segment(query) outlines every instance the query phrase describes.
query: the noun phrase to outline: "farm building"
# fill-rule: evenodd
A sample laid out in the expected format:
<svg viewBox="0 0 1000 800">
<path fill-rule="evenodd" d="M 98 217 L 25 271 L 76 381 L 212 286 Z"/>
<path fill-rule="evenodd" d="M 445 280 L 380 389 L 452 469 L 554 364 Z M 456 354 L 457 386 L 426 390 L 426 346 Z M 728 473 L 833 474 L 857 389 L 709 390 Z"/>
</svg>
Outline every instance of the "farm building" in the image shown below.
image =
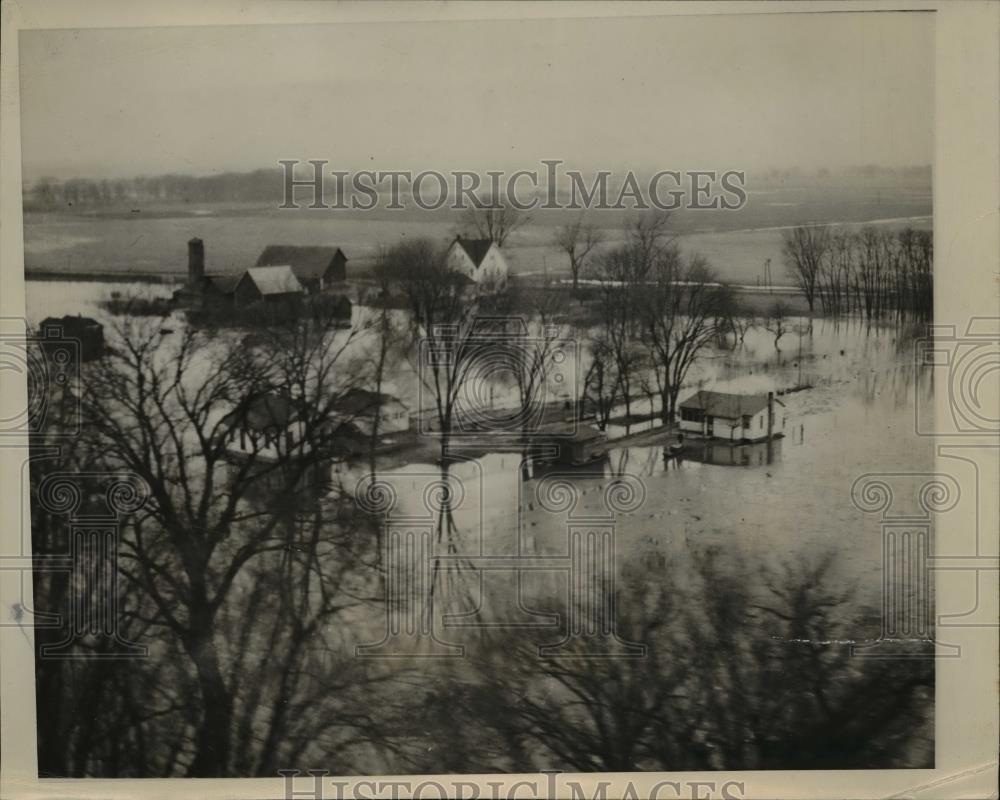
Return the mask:
<svg viewBox="0 0 1000 800">
<path fill-rule="evenodd" d="M 488 239 L 467 239 L 457 235 L 446 255 L 451 268 L 466 276 L 475 284 L 487 284 L 491 283 L 501 286 L 506 282 L 509 272 L 508 264 L 496 243 Z"/>
<path fill-rule="evenodd" d="M 773 394 L 734 394 L 702 390 L 680 403 L 680 427 L 682 432 L 696 434 L 709 438 L 716 438 L 734 442 L 749 442 L 765 440 L 771 435 L 779 435 L 784 426 L 784 418 L 779 422 L 773 417 Z"/>
<path fill-rule="evenodd" d="M 222 429 L 227 431 L 226 446 L 227 454 L 238 459 L 252 456 L 261 461 L 275 461 L 293 451 L 303 440 L 304 424 L 297 419 L 293 403 L 289 397 L 278 393 L 265 393 L 251 398 L 240 407 L 229 412 L 222 420 Z"/>
<path fill-rule="evenodd" d="M 182 306 L 213 305 L 219 303 L 231 303 L 235 287 L 241 276 L 240 273 L 207 274 L 205 268 L 205 252 L 203 240 L 194 237 L 188 243 L 188 275 L 186 285 L 173 293 L 173 302 Z"/>
<path fill-rule="evenodd" d="M 278 245 L 269 245 L 263 251 L 257 261 L 256 267 L 288 265 L 304 289 L 310 294 L 327 290 L 346 281 L 346 265 L 347 259 L 340 247 Z"/>
<path fill-rule="evenodd" d="M 281 266 L 254 267 L 245 271 L 236 283 L 233 293 L 235 306 L 244 307 L 259 302 L 275 305 L 287 304 L 298 302 L 303 296 L 303 288 L 288 264 Z"/>
<path fill-rule="evenodd" d="M 63 358 L 67 357 L 71 360 L 78 358 L 82 363 L 98 359 L 104 354 L 104 328 L 100 323 L 89 317 L 67 315 L 60 318 L 50 317 L 43 320 L 39 327 L 43 351 L 52 358 Z M 67 347 L 71 342 L 74 347 Z"/>
<path fill-rule="evenodd" d="M 408 409 L 399 399 L 387 394 L 381 394 L 358 388 L 347 391 L 336 403 L 336 413 L 344 419 L 344 424 L 352 427 L 358 432 L 369 437 L 373 430 L 377 414 L 379 435 L 387 435 L 409 431 L 410 423 Z"/>
<path fill-rule="evenodd" d="M 595 427 L 587 425 L 581 425 L 571 437 L 559 440 L 560 452 L 558 462 L 565 465 L 583 465 L 602 458 L 607 452 L 607 439 L 606 434 Z"/>
<path fill-rule="evenodd" d="M 582 424 L 577 427 L 573 424 L 561 423 L 554 423 L 545 426 L 532 435 L 533 441 L 544 446 L 553 455 L 545 454 L 542 458 L 556 465 L 565 466 L 579 466 L 594 463 L 607 455 L 607 438 L 606 433 L 591 425 Z"/>
</svg>

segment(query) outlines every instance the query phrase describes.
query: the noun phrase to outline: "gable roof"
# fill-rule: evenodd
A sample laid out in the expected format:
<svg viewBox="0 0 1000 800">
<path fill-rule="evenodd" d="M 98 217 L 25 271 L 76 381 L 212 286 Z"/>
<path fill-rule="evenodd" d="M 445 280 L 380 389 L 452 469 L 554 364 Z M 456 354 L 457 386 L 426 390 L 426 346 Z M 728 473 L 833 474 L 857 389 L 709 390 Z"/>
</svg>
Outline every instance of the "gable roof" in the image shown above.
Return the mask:
<svg viewBox="0 0 1000 800">
<path fill-rule="evenodd" d="M 455 238 L 455 243 L 461 246 L 476 267 L 479 267 L 491 247 L 495 243 L 490 239 L 467 239 L 459 236 Z"/>
<path fill-rule="evenodd" d="M 243 273 L 226 273 L 228 274 L 206 275 L 205 280 L 218 291 L 223 294 L 232 294 Z"/>
<path fill-rule="evenodd" d="M 235 409 L 226 415 L 225 420 L 227 424 L 239 424 L 250 430 L 263 431 L 271 428 L 282 429 L 287 428 L 294 416 L 294 410 L 292 402 L 287 396 L 273 392 L 268 392 L 251 397 L 246 402 L 245 407 Z"/>
<path fill-rule="evenodd" d="M 289 265 L 299 280 L 318 280 L 323 277 L 332 262 L 338 254 L 346 261 L 346 257 L 340 247 L 277 245 L 268 245 L 263 251 L 258 259 L 256 267 L 270 266 Z"/>
<path fill-rule="evenodd" d="M 302 293 L 303 288 L 289 265 L 257 267 L 250 268 L 243 274 L 252 280 L 262 295 L 272 295 L 294 293 Z"/>
<path fill-rule="evenodd" d="M 702 390 L 680 403 L 680 408 L 700 409 L 713 416 L 729 419 L 737 419 L 745 415 L 754 415 L 767 407 L 768 399 L 766 394 L 749 395 L 733 394 Z"/>
</svg>

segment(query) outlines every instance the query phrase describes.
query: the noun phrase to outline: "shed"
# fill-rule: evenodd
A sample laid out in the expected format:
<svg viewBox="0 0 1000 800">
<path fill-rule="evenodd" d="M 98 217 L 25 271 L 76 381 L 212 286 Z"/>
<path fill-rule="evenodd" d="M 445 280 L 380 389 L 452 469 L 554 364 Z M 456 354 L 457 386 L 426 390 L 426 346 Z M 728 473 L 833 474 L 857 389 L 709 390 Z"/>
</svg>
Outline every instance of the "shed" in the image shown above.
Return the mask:
<svg viewBox="0 0 1000 800">
<path fill-rule="evenodd" d="M 768 425 L 769 405 L 773 400 L 773 394 L 743 394 L 701 390 L 680 403 L 680 427 L 682 432 L 698 434 L 708 438 L 718 438 L 730 441 L 759 441 L 767 439 L 769 434 L 779 433 L 784 424 L 784 417 L 778 426 L 776 419 L 770 430 Z"/>
<path fill-rule="evenodd" d="M 72 360 L 77 357 L 77 347 L 67 348 L 66 343 L 78 343 L 79 361 L 86 362 L 101 358 L 104 353 L 104 335 L 103 326 L 95 320 L 88 317 L 67 315 L 60 318 L 50 317 L 44 319 L 40 324 L 41 344 L 47 356 L 61 357 L 68 354 Z"/>
</svg>

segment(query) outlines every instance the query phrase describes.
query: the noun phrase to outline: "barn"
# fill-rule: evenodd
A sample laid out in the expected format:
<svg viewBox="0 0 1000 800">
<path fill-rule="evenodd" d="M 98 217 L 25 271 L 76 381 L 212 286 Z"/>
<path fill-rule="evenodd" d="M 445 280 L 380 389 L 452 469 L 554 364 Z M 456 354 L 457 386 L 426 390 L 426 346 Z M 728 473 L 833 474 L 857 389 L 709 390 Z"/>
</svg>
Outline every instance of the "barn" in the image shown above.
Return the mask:
<svg viewBox="0 0 1000 800">
<path fill-rule="evenodd" d="M 269 245 L 263 251 L 257 261 L 256 267 L 288 265 L 302 286 L 309 294 L 327 290 L 346 281 L 346 264 L 348 259 L 339 247 L 316 246 Z"/>
<path fill-rule="evenodd" d="M 44 319 L 39 326 L 40 343 L 46 354 L 54 358 L 68 357 L 72 360 L 78 358 L 83 363 L 101 358 L 104 353 L 104 328 L 100 323 L 89 317 L 67 315 L 60 318 L 50 317 Z M 76 344 L 76 347 L 68 347 L 67 344 Z"/>
<path fill-rule="evenodd" d="M 281 266 L 255 267 L 246 270 L 236 283 L 233 293 L 235 304 L 239 307 L 245 307 L 257 302 L 262 302 L 273 305 L 291 304 L 302 299 L 303 288 L 289 265 Z"/>
</svg>

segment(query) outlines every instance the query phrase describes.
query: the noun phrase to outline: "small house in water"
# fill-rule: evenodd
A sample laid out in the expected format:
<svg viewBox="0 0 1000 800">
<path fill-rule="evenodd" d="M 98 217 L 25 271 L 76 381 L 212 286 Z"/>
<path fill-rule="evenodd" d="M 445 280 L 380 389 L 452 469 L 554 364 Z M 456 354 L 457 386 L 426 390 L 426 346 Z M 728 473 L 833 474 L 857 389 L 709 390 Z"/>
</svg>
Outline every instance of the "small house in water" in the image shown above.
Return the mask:
<svg viewBox="0 0 1000 800">
<path fill-rule="evenodd" d="M 583 465 L 603 458 L 607 452 L 607 435 L 595 427 L 587 425 L 581 425 L 571 437 L 560 442 L 560 463 L 572 465 Z"/>
<path fill-rule="evenodd" d="M 257 260 L 257 267 L 288 265 L 302 286 L 310 294 L 328 290 L 346 281 L 346 265 L 347 259 L 340 247 L 279 245 L 268 245 Z"/>
<path fill-rule="evenodd" d="M 554 448 L 557 454 L 553 460 L 555 464 L 566 466 L 582 466 L 598 461 L 607 455 L 607 435 L 592 425 L 580 425 L 575 430 L 566 425 L 551 426 L 547 432 L 549 436 L 538 436 L 537 439 Z"/>
<path fill-rule="evenodd" d="M 688 433 L 735 442 L 752 442 L 766 440 L 769 435 L 783 435 L 784 416 L 779 423 L 775 417 L 773 407 L 773 394 L 734 394 L 702 390 L 680 403 L 680 428 L 682 433 Z"/>
<path fill-rule="evenodd" d="M 81 362 L 87 362 L 101 358 L 104 353 L 104 330 L 101 324 L 89 317 L 67 315 L 61 318 L 49 317 L 44 319 L 39 326 L 42 348 L 47 357 L 71 360 L 78 357 Z"/>
<path fill-rule="evenodd" d="M 250 398 L 238 408 L 230 412 L 223 418 L 222 425 L 226 433 L 226 453 L 237 460 L 252 457 L 263 462 L 273 462 L 285 457 L 302 441 L 304 430 L 302 422 L 297 416 L 290 398 L 282 394 L 271 392 Z"/>
<path fill-rule="evenodd" d="M 249 474 L 258 476 L 258 481 L 254 485 L 251 499 L 265 503 L 270 507 L 277 502 L 296 502 L 300 490 L 324 492 L 329 486 L 332 462 L 344 453 L 325 432 L 317 435 L 315 428 L 307 434 L 308 423 L 303 406 L 284 392 L 263 392 L 247 398 L 223 417 L 219 427 L 223 432 L 226 459 L 240 470 L 249 469 Z M 276 496 L 275 492 L 286 492 L 293 485 L 297 494 Z M 317 451 L 317 440 L 322 439 L 322 452 Z"/>
</svg>

